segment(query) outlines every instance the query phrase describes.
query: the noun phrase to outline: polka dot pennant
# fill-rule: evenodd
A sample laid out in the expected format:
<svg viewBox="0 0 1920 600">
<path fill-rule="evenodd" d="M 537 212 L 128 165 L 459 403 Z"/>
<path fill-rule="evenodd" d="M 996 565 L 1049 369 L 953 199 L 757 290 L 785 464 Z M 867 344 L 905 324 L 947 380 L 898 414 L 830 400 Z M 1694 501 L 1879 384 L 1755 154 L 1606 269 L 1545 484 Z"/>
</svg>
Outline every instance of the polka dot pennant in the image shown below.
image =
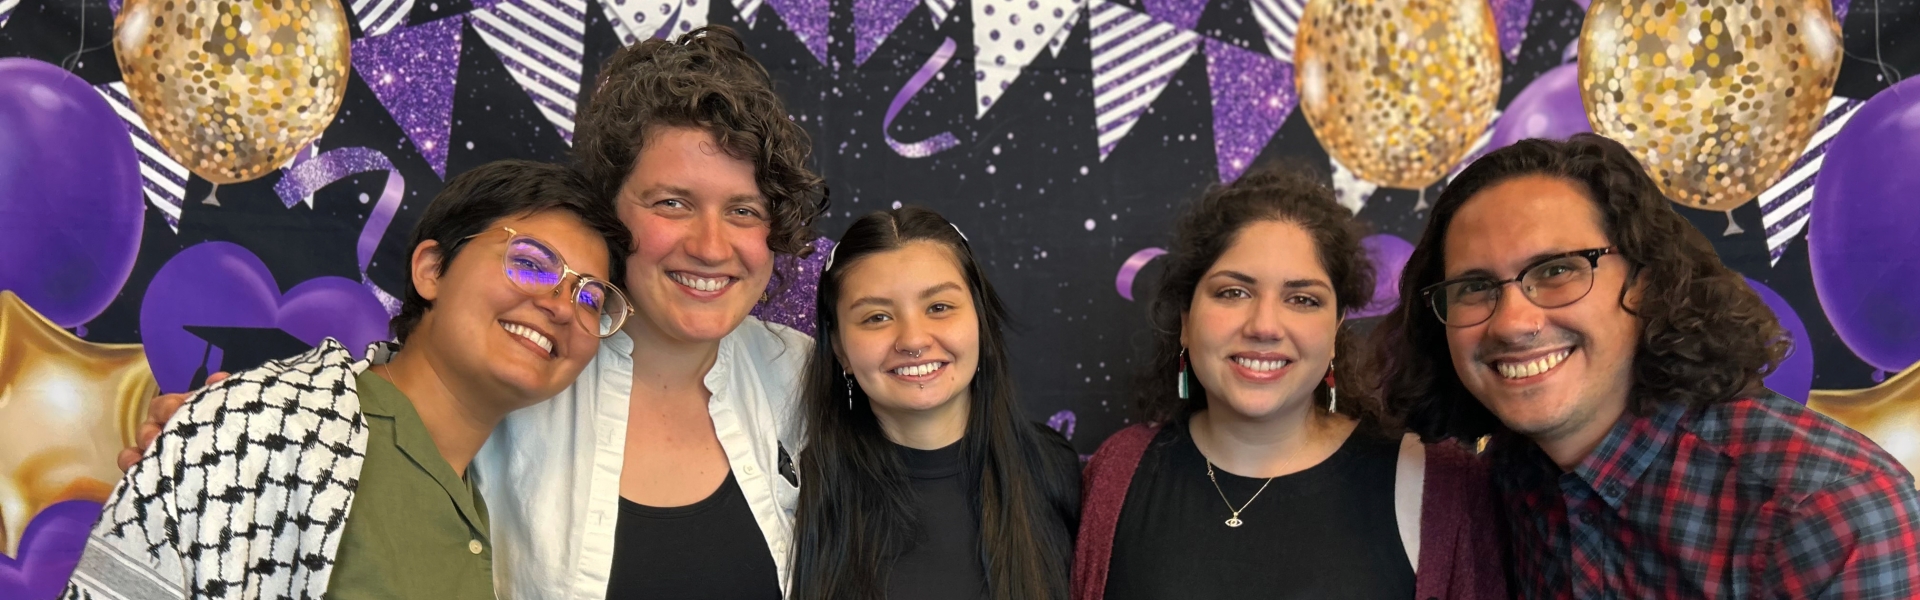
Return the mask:
<svg viewBox="0 0 1920 600">
<path fill-rule="evenodd" d="M 669 39 L 707 24 L 708 0 L 599 0 L 623 45 L 631 45 L 645 39 L 657 37 Z"/>
<path fill-rule="evenodd" d="M 977 117 L 984 115 L 1024 69 L 1070 20 L 1077 7 L 1073 0 L 974 0 L 972 4 L 973 30 L 975 53 L 975 89 Z"/>
</svg>

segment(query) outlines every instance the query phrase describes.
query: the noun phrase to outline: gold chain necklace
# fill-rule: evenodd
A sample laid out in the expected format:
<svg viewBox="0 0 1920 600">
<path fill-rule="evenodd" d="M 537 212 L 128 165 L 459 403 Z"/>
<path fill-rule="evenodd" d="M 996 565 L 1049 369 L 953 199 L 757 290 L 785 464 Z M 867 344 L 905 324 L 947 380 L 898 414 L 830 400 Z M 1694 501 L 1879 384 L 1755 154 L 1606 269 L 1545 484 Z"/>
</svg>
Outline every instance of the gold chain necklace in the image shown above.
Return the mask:
<svg viewBox="0 0 1920 600">
<path fill-rule="evenodd" d="M 1235 528 L 1242 526 L 1244 522 L 1239 518 L 1239 514 L 1247 508 L 1271 483 L 1274 477 L 1267 478 L 1266 482 L 1261 487 L 1248 501 L 1236 509 L 1227 498 L 1218 483 L 1210 460 L 1205 460 L 1207 468 L 1207 474 L 1220 496 L 1231 512 L 1231 517 L 1224 522 L 1227 526 Z"/>
</svg>

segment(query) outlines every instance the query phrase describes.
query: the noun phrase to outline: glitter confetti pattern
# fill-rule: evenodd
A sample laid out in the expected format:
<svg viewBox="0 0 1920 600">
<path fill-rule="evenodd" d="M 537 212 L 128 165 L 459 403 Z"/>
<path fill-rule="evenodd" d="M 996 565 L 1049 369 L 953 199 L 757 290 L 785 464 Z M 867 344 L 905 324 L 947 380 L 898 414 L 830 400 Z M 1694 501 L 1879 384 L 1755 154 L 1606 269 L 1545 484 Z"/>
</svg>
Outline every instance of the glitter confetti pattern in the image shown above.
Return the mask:
<svg viewBox="0 0 1920 600">
<path fill-rule="evenodd" d="M 1167 86 L 1173 75 L 1193 55 L 1201 40 L 1197 34 L 1174 27 L 1144 14 L 1104 0 L 1092 0 L 1089 6 L 1094 77 L 1096 121 L 1101 160 L 1105 159 Z"/>
<path fill-rule="evenodd" d="M 166 154 L 150 134 L 144 122 L 134 109 L 123 82 L 115 82 L 94 87 L 103 96 L 127 125 L 139 158 L 143 192 L 149 203 L 159 210 L 170 227 L 177 233 L 181 216 L 189 170 Z"/>
<path fill-rule="evenodd" d="M 1497 27 L 1499 44 L 1507 60 L 1511 61 L 1517 58 L 1525 39 L 1534 0 L 1491 0 L 1490 5 Z"/>
<path fill-rule="evenodd" d="M 853 7 L 855 42 L 855 65 L 862 65 L 906 17 L 917 4 L 917 0 L 854 0 Z"/>
<path fill-rule="evenodd" d="M 832 240 L 821 236 L 811 244 L 812 253 L 803 259 L 784 255 L 776 256 L 776 272 L 769 284 L 769 299 L 755 306 L 751 314 L 760 319 L 792 327 L 811 336 L 816 332 L 816 317 L 815 310 L 819 279 L 834 244 Z"/>
<path fill-rule="evenodd" d="M 829 0 L 765 0 L 784 21 L 788 27 L 805 45 L 811 54 L 823 65 L 827 62 L 829 7 Z"/>
<path fill-rule="evenodd" d="M 516 81 L 526 90 L 538 109 L 569 143 L 572 139 L 583 62 L 586 0 L 506 0 L 472 13 L 475 29 L 485 43 L 496 52 Z"/>
<path fill-rule="evenodd" d="M 1182 29 L 1194 29 L 1207 5 L 1207 0 L 1142 0 L 1145 12 L 1155 18 L 1173 25 Z"/>
<path fill-rule="evenodd" d="M 454 90 L 462 39 L 462 17 L 451 17 L 429 23 L 400 29 L 384 36 L 359 39 L 353 43 L 353 62 L 356 70 L 440 177 L 445 178 Z"/>
<path fill-rule="evenodd" d="M 1248 168 L 1296 106 L 1292 65 L 1224 42 L 1206 39 L 1207 70 L 1212 97 L 1214 141 L 1220 181 L 1233 181 Z"/>
<path fill-rule="evenodd" d="M 343 98 L 348 75 L 346 14 L 337 0 L 290 0 L 268 4 L 221 0 L 177 2 L 168 0 L 128 0 L 123 6 L 113 44 L 132 103 L 161 147 L 188 169 L 214 183 L 234 183 L 254 179 L 281 166 L 329 125 Z"/>
<path fill-rule="evenodd" d="M 1437 181 L 1462 160 L 1490 123 L 1499 98 L 1501 58 L 1492 15 L 1484 2 L 1440 2 L 1436 0 L 1358 0 L 1310 3 L 1302 19 L 1295 48 L 1295 73 L 1301 109 L 1323 146 L 1344 165 L 1371 182 L 1397 188 L 1422 189 Z"/>
<path fill-rule="evenodd" d="M 1621 142 L 1634 152 L 1670 199 L 1693 208 L 1726 211 L 1749 201 L 1776 182 L 1808 146 L 1830 99 L 1842 56 L 1839 27 L 1825 1 L 1756 0 L 1742 4 L 1701 8 L 1682 1 L 1594 0 L 1579 43 L 1580 82 L 1584 105 L 1596 132 Z"/>
</svg>

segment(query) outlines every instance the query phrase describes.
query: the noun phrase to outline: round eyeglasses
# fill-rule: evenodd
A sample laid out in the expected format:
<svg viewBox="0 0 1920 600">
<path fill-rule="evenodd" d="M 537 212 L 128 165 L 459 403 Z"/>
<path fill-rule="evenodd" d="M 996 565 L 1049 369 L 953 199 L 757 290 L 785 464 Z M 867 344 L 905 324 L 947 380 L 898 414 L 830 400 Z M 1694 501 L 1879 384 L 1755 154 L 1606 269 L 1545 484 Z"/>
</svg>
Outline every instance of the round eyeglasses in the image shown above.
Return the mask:
<svg viewBox="0 0 1920 600">
<path fill-rule="evenodd" d="M 520 291 L 531 296 L 561 294 L 561 284 L 571 275 L 574 283 L 569 290 L 581 326 L 596 337 L 608 338 L 618 331 L 633 312 L 633 308 L 625 295 L 615 286 L 597 278 L 572 270 L 550 245 L 536 238 L 522 234 L 509 227 L 500 227 L 510 235 L 502 260 L 505 276 Z M 461 239 L 462 243 L 489 232 L 483 232 Z"/>
<path fill-rule="evenodd" d="M 1548 309 L 1563 307 L 1582 300 L 1592 289 L 1595 271 L 1601 256 L 1618 253 L 1616 248 L 1608 247 L 1575 251 L 1544 257 L 1522 270 L 1520 276 L 1504 280 L 1483 276 L 1470 276 L 1440 282 L 1423 288 L 1420 293 L 1443 325 L 1456 328 L 1469 327 L 1486 322 L 1493 314 L 1507 284 L 1518 283 L 1524 297 L 1540 308 Z"/>
</svg>

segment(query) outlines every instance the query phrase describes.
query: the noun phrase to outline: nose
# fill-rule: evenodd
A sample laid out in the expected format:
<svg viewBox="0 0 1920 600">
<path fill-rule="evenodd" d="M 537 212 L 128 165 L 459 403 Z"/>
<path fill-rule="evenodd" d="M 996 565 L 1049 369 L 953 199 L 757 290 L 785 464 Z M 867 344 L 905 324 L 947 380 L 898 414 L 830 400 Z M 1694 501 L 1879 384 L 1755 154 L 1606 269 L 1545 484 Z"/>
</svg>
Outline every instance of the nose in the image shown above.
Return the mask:
<svg viewBox="0 0 1920 600">
<path fill-rule="evenodd" d="M 530 297 L 535 307 L 543 313 L 550 322 L 561 325 L 568 325 L 575 321 L 577 316 L 574 299 L 571 292 L 574 288 L 575 279 L 570 278 L 563 278 L 551 293 L 539 294 L 534 294 Z"/>
<path fill-rule="evenodd" d="M 1250 340 L 1265 342 L 1280 340 L 1283 336 L 1279 312 L 1284 309 L 1281 298 L 1262 297 L 1255 303 L 1242 328 L 1242 334 Z"/>
<path fill-rule="evenodd" d="M 929 332 L 924 319 L 917 315 L 908 315 L 899 320 L 900 325 L 899 334 L 894 345 L 895 350 L 916 359 L 932 346 L 933 339 Z"/>
<path fill-rule="evenodd" d="M 1545 310 L 1538 307 L 1529 299 L 1525 297 L 1521 284 L 1510 282 L 1512 287 L 1503 286 L 1502 291 L 1486 324 L 1488 334 L 1501 342 L 1510 343 L 1523 343 L 1542 330 L 1545 320 Z"/>
<path fill-rule="evenodd" d="M 720 217 L 702 213 L 695 219 L 685 245 L 686 251 L 692 258 L 708 264 L 716 264 L 726 262 L 731 254 L 724 230 L 726 226 Z"/>
</svg>

